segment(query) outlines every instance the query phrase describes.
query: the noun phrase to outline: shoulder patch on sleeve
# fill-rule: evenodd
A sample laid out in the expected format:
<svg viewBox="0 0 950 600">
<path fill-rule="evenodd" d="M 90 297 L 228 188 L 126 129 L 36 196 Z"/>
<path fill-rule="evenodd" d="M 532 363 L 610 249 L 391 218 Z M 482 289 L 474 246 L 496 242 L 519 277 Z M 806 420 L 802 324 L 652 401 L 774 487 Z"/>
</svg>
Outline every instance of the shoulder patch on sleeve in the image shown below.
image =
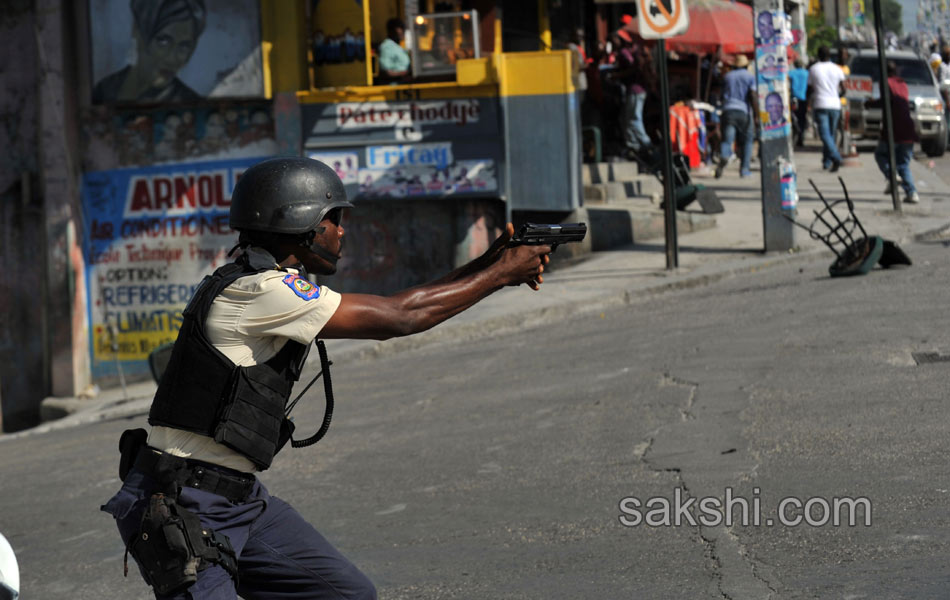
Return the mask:
<svg viewBox="0 0 950 600">
<path fill-rule="evenodd" d="M 306 279 L 295 274 L 289 274 L 282 278 L 282 282 L 288 286 L 296 295 L 305 300 L 312 300 L 320 297 L 320 288 Z"/>
</svg>

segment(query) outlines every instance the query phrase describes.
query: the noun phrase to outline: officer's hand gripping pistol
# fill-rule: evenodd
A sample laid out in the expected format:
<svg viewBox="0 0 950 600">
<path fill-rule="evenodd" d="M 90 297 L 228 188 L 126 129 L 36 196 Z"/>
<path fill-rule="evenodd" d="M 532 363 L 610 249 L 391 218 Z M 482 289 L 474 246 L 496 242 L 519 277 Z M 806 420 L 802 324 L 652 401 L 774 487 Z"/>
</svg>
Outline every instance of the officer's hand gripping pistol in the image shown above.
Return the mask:
<svg viewBox="0 0 950 600">
<path fill-rule="evenodd" d="M 518 232 L 509 242 L 509 247 L 520 245 L 550 245 L 553 253 L 560 243 L 579 242 L 585 238 L 587 231 L 586 223 L 556 224 L 543 224 L 525 223 Z"/>
</svg>

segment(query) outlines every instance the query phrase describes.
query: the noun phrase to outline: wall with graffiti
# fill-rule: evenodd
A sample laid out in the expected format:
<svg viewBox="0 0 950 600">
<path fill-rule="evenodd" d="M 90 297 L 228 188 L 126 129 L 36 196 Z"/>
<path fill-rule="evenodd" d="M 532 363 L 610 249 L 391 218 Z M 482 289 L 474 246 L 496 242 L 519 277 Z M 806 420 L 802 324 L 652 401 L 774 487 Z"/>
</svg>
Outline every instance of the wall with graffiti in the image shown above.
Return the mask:
<svg viewBox="0 0 950 600">
<path fill-rule="evenodd" d="M 267 102 L 222 102 L 182 108 L 161 107 L 136 109 L 92 108 L 87 110 L 82 126 L 86 145 L 83 164 L 85 170 L 96 171 L 121 167 L 183 162 L 190 160 L 211 160 L 273 155 L 277 150 L 271 104 Z"/>
<path fill-rule="evenodd" d="M 238 175 L 251 164 L 278 153 L 273 102 L 264 99 L 259 0 L 90 0 L 92 103 L 81 108 L 83 247 L 89 358 L 94 380 L 109 382 L 121 368 L 124 375 L 134 380 L 148 377 L 147 358 L 152 348 L 176 338 L 182 311 L 202 277 L 227 260 L 225 254 L 237 238 L 227 225 L 231 190 Z"/>
<path fill-rule="evenodd" d="M 343 254 L 337 275 L 320 279 L 320 283 L 339 291 L 365 293 L 387 294 L 431 280 L 481 255 L 500 234 L 504 223 L 504 205 L 500 200 L 478 199 L 461 199 L 450 202 L 418 199 L 414 200 L 366 199 L 357 201 L 356 208 L 349 210 L 344 225 L 346 232 Z"/>
<path fill-rule="evenodd" d="M 309 104 L 301 105 L 302 136 L 305 155 L 333 166 L 356 205 L 347 218 L 347 245 L 338 273 L 327 284 L 342 291 L 388 293 L 435 278 L 479 255 L 500 233 L 506 208 L 500 198 L 504 189 L 501 169 L 504 154 L 499 101 L 496 97 L 421 98 L 415 90 L 392 100 Z"/>
<path fill-rule="evenodd" d="M 264 93 L 259 10 L 259 0 L 89 0 L 90 26 L 92 30 L 92 104 L 137 103 L 186 103 L 209 97 L 262 97 Z"/>
<path fill-rule="evenodd" d="M 332 104 L 311 104 L 301 106 L 305 154 L 333 166 L 341 176 L 351 197 L 359 199 L 386 198 L 390 199 L 468 197 L 499 197 L 503 188 L 499 170 L 504 152 L 499 130 L 500 112 L 497 97 L 447 99 L 412 99 L 383 102 L 344 102 Z"/>
</svg>

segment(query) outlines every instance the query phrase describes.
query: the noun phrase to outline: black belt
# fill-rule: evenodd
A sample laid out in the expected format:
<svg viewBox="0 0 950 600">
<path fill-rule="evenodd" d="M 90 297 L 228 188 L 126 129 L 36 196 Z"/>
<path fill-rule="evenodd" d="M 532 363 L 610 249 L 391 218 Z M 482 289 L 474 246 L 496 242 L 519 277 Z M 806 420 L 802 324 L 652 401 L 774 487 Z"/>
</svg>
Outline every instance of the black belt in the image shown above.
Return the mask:
<svg viewBox="0 0 950 600">
<path fill-rule="evenodd" d="M 239 504 L 244 502 L 250 494 L 256 481 L 254 475 L 211 464 L 175 456 L 149 447 L 144 447 L 138 454 L 135 461 L 135 468 L 148 474 L 161 483 L 166 484 L 174 482 L 181 488 L 185 487 L 203 490 L 224 497 L 233 503 Z"/>
</svg>

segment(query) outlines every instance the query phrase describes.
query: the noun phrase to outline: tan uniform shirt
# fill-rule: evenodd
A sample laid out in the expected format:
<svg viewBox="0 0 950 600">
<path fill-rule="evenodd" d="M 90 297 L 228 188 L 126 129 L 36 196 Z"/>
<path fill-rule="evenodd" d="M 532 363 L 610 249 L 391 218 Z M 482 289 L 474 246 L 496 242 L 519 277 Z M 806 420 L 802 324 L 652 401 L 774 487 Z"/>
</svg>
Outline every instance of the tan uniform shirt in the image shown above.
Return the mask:
<svg viewBox="0 0 950 600">
<path fill-rule="evenodd" d="M 205 325 L 205 330 L 211 343 L 238 366 L 249 366 L 265 362 L 276 355 L 289 339 L 305 344 L 311 343 L 338 308 L 342 296 L 324 286 L 316 286 L 300 276 L 292 268 L 285 271 L 268 271 L 240 278 L 222 291 L 212 304 Z M 157 426 L 151 428 L 148 445 L 172 454 L 203 461 L 246 472 L 257 470 L 252 462 L 241 454 L 216 442 L 212 438 L 179 429 Z"/>
</svg>

